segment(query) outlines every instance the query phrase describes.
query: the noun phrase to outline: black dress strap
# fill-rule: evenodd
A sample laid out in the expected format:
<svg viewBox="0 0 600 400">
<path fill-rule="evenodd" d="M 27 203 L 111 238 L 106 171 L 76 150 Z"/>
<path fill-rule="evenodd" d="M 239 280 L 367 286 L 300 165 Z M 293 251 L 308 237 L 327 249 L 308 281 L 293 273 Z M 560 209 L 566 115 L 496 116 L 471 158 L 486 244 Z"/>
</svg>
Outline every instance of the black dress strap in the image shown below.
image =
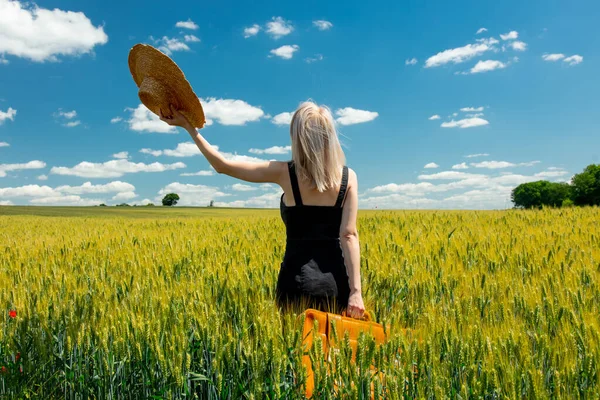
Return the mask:
<svg viewBox="0 0 600 400">
<path fill-rule="evenodd" d="M 297 177 L 294 164 L 292 160 L 288 162 L 288 167 L 292 189 L 296 206 L 301 206 L 303 205 L 300 193 Z"/>
<path fill-rule="evenodd" d="M 343 169 L 342 180 L 340 189 L 335 207 L 341 207 L 346 193 L 348 180 L 348 170 L 347 166 L 344 166 Z"/>
</svg>

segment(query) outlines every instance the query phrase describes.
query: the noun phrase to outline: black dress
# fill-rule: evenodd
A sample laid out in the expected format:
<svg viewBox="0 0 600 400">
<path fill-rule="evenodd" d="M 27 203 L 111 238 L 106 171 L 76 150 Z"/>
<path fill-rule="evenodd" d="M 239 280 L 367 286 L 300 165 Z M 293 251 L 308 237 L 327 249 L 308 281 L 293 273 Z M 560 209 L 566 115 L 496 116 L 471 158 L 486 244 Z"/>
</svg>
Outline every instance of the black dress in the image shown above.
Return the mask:
<svg viewBox="0 0 600 400">
<path fill-rule="evenodd" d="M 283 201 L 283 193 L 280 202 L 281 217 L 286 227 L 287 238 L 285 255 L 280 267 L 276 291 L 277 302 L 280 307 L 300 304 L 304 307 L 339 313 L 346 308 L 350 292 L 348 276 L 345 265 L 339 235 L 343 209 L 342 204 L 347 190 L 348 168 L 344 166 L 340 189 L 335 206 L 303 205 L 293 161 L 289 161 L 288 166 L 291 184 L 296 206 L 286 206 Z"/>
</svg>

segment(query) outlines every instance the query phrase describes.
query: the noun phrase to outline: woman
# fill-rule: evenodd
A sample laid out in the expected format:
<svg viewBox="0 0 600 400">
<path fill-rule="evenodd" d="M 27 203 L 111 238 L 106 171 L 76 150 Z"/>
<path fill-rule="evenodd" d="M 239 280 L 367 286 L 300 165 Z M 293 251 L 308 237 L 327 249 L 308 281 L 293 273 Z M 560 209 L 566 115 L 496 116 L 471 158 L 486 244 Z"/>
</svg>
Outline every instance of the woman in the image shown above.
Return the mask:
<svg viewBox="0 0 600 400">
<path fill-rule="evenodd" d="M 312 307 L 339 313 L 344 310 L 350 317 L 361 318 L 365 310 L 361 293 L 359 240 L 356 226 L 357 214 L 357 177 L 354 171 L 345 166 L 345 157 L 340 145 L 330 111 L 311 102 L 304 102 L 294 113 L 291 123 L 292 161 L 286 162 L 273 161 L 247 162 L 227 160 L 204 139 L 182 114 L 171 107 L 171 115 L 161 115 L 161 120 L 173 126 L 180 126 L 187 130 L 200 150 L 216 171 L 249 182 L 259 183 L 268 182 L 278 184 L 284 191 L 280 203 L 281 216 L 286 226 L 286 251 L 280 269 L 277 285 L 277 301 L 280 306 L 302 303 Z"/>
</svg>

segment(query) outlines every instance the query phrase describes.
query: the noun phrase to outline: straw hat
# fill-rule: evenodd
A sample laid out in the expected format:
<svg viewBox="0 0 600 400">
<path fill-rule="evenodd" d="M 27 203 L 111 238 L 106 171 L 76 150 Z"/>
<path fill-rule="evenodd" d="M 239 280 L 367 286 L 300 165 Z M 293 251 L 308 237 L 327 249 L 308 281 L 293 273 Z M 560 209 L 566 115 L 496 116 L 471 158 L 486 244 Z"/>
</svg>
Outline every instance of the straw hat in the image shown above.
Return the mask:
<svg viewBox="0 0 600 400">
<path fill-rule="evenodd" d="M 184 115 L 195 128 L 203 128 L 206 121 L 200 101 L 179 67 L 166 55 L 150 45 L 137 44 L 130 50 L 128 61 L 130 71 L 136 84 L 139 88 L 138 94 L 141 101 L 149 110 L 159 116 L 161 109 L 165 115 L 170 115 L 170 105 Z"/>
</svg>

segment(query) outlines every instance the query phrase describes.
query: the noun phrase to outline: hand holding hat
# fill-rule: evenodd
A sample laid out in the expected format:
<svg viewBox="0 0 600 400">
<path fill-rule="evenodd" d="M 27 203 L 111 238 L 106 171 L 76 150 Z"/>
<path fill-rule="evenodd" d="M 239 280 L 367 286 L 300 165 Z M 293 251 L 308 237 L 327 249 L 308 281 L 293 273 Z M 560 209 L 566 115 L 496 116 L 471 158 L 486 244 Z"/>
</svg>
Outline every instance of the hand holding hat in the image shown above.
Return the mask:
<svg viewBox="0 0 600 400">
<path fill-rule="evenodd" d="M 141 101 L 149 110 L 171 125 L 186 126 L 186 121 L 194 128 L 203 128 L 206 122 L 205 116 L 199 99 L 181 70 L 168 56 L 149 45 L 137 44 L 130 51 L 128 60 L 130 71 L 139 90 L 138 94 Z"/>
</svg>

